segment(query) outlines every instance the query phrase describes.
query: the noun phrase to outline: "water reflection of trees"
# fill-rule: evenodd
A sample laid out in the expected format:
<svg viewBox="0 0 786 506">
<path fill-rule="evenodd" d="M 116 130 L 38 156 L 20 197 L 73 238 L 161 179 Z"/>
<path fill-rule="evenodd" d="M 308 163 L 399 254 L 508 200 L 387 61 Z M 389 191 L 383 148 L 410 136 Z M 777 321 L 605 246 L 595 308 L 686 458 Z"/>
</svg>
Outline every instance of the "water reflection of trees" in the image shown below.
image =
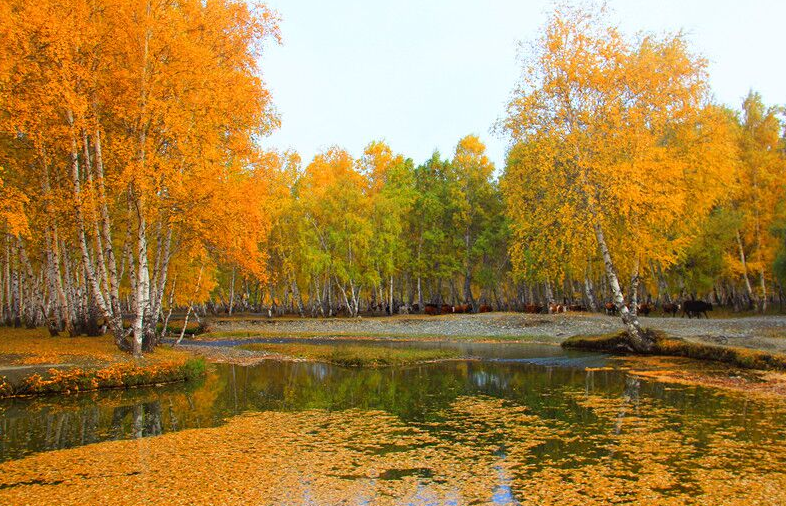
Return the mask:
<svg viewBox="0 0 786 506">
<path fill-rule="evenodd" d="M 0 460 L 15 458 L 30 452 L 70 447 L 110 439 L 145 437 L 188 428 L 214 426 L 237 414 L 249 411 L 297 411 L 311 409 L 335 411 L 353 408 L 384 411 L 409 423 L 426 424 L 426 430 L 445 433 L 446 413 L 458 397 L 486 396 L 503 400 L 511 406 L 526 406 L 528 412 L 555 426 L 569 426 L 576 437 L 568 441 L 546 441 L 532 449 L 532 456 L 560 458 L 578 454 L 591 456 L 604 450 L 590 442 L 597 433 L 620 434 L 629 415 L 647 416 L 647 410 L 640 407 L 642 399 L 655 406 L 668 407 L 666 419 L 690 428 L 691 436 L 700 442 L 711 437 L 712 425 L 704 420 L 722 419 L 743 427 L 748 438 L 762 438 L 766 431 L 759 428 L 759 421 L 766 416 L 756 404 L 696 388 L 674 388 L 660 383 L 635 380 L 618 371 L 594 370 L 504 362 L 458 361 L 401 368 L 349 369 L 311 362 L 270 362 L 252 367 L 218 365 L 203 383 L 30 400 L 13 400 L 0 404 Z M 615 418 L 603 418 L 582 400 L 599 395 L 616 401 Z M 494 443 L 494 434 L 490 431 L 485 443 Z"/>
<path fill-rule="evenodd" d="M 18 457 L 34 452 L 68 448 L 111 439 L 125 439 L 152 436 L 180 429 L 184 424 L 189 427 L 214 424 L 201 422 L 211 420 L 212 402 L 207 406 L 197 400 L 204 383 L 198 382 L 187 385 L 172 385 L 164 387 L 89 393 L 64 397 L 44 397 L 32 399 L 11 399 L 0 404 L 0 461 Z"/>
</svg>

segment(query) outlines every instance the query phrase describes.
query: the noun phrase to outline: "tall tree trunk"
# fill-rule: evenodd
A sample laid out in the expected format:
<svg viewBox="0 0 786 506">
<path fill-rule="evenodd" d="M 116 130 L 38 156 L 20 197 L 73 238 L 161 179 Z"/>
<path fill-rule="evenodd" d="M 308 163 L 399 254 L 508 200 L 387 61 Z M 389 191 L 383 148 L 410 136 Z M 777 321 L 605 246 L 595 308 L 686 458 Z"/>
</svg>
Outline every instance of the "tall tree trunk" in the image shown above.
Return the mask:
<svg viewBox="0 0 786 506">
<path fill-rule="evenodd" d="M 756 253 L 759 266 L 759 283 L 758 306 L 758 311 L 763 314 L 767 308 L 767 293 L 765 277 L 765 268 L 762 256 L 761 234 L 758 213 L 757 211 L 755 223 L 756 243 Z"/>
<path fill-rule="evenodd" d="M 99 280 L 96 276 L 93 263 L 91 259 L 86 237 L 84 215 L 82 209 L 81 180 L 80 182 L 77 140 L 74 130 L 73 117 L 70 110 L 67 115 L 71 130 L 71 173 L 75 203 L 75 208 L 77 235 L 81 255 L 82 263 L 87 282 L 93 298 L 102 312 L 105 318 L 111 319 L 112 315 L 110 306 L 107 304 L 99 285 Z"/>
<path fill-rule="evenodd" d="M 143 203 L 140 197 L 135 195 L 133 188 L 130 193 L 131 204 L 134 208 L 137 228 L 136 245 L 136 279 L 134 307 L 133 334 L 133 354 L 137 356 L 141 355 L 143 340 L 145 333 L 146 319 L 152 317 L 150 305 L 150 277 L 148 261 L 147 228 L 147 222 L 144 214 Z"/>
<path fill-rule="evenodd" d="M 552 312 L 552 307 L 555 303 L 555 301 L 550 281 L 546 281 L 544 284 L 546 302 L 548 307 L 548 313 L 551 314 Z"/>
<path fill-rule="evenodd" d="M 143 341 L 143 351 L 152 351 L 159 342 L 159 335 L 156 330 L 156 326 L 162 316 L 163 298 L 167 281 L 168 267 L 171 256 L 171 251 L 172 235 L 173 231 L 171 226 L 167 226 L 167 231 L 166 236 L 162 242 L 160 232 L 158 235 L 158 244 L 154 274 L 154 281 L 151 287 L 150 313 L 146 320 L 145 331 Z"/>
<path fill-rule="evenodd" d="M 293 297 L 296 303 L 299 316 L 302 317 L 304 316 L 304 305 L 301 293 L 298 286 L 297 281 L 292 277 L 291 284 L 291 288 L 293 293 Z"/>
<path fill-rule="evenodd" d="M 176 291 L 176 287 L 177 278 L 176 274 L 173 280 L 168 301 L 168 310 L 163 322 L 162 334 L 162 338 L 165 338 L 168 334 L 168 324 L 174 308 L 174 298 Z"/>
<path fill-rule="evenodd" d="M 602 227 L 595 216 L 594 229 L 603 260 L 607 279 L 610 286 L 615 304 L 621 316 L 622 321 L 626 328 L 631 348 L 635 351 L 640 352 L 650 352 L 654 343 L 642 330 L 636 315 L 630 312 L 625 304 L 624 298 L 615 269 L 610 252 L 607 245 Z"/>
<path fill-rule="evenodd" d="M 205 264 L 201 264 L 196 285 L 195 286 L 194 294 L 191 301 L 189 303 L 187 313 L 185 317 L 183 326 L 180 335 L 175 344 L 176 345 L 180 344 L 180 343 L 184 337 L 186 329 L 188 324 L 189 318 L 193 310 L 193 300 L 198 296 L 200 289 L 203 270 Z"/>
<path fill-rule="evenodd" d="M 597 312 L 598 308 L 595 297 L 593 284 L 588 274 L 585 274 L 584 280 L 584 284 L 585 296 L 586 296 L 590 311 Z"/>
<path fill-rule="evenodd" d="M 390 278 L 389 295 L 389 313 L 391 316 L 395 314 L 394 311 L 394 292 L 393 281 L 393 277 L 391 274 Z"/>
<path fill-rule="evenodd" d="M 742 273 L 744 284 L 749 302 L 749 306 L 753 304 L 756 300 L 749 277 L 748 272 L 747 263 L 745 253 L 739 230 L 736 230 L 736 237 L 738 245 L 741 264 L 743 269 L 743 273 Z"/>
<path fill-rule="evenodd" d="M 119 280 L 123 274 L 118 275 L 117 263 L 112 242 L 112 227 L 108 207 L 105 184 L 102 145 L 100 128 L 96 127 L 93 139 L 95 158 L 96 185 L 101 226 L 101 235 L 108 281 L 109 299 L 112 312 L 110 323 L 116 346 L 125 351 L 130 351 L 130 344 L 126 341 L 123 326 L 122 311 L 119 293 Z"/>
<path fill-rule="evenodd" d="M 236 270 L 233 265 L 231 276 L 230 286 L 229 303 L 228 314 L 231 316 L 233 312 L 234 305 L 235 291 L 235 278 Z"/>
<path fill-rule="evenodd" d="M 50 296 L 57 310 L 58 326 L 70 335 L 75 335 L 74 323 L 71 316 L 72 314 L 70 300 L 66 295 L 60 269 L 60 259 L 58 230 L 51 203 L 52 190 L 50 185 L 49 168 L 44 152 L 40 156 L 43 171 L 42 186 L 44 201 L 44 210 L 47 222 L 44 228 L 44 239 L 46 255 L 48 285 L 50 290 Z"/>
</svg>

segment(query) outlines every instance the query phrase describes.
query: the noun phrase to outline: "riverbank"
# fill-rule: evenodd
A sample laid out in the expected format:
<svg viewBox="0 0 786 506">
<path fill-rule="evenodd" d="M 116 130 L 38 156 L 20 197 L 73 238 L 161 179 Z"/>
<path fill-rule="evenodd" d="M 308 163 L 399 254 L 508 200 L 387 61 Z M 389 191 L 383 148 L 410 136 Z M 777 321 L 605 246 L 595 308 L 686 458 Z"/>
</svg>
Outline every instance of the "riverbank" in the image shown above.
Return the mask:
<svg viewBox="0 0 786 506">
<path fill-rule="evenodd" d="M 724 363 L 734 367 L 748 369 L 786 371 L 786 354 L 755 349 L 710 344 L 695 342 L 683 339 L 677 339 L 669 337 L 660 332 L 650 330 L 649 333 L 654 342 L 651 352 L 642 355 L 677 357 Z M 629 350 L 626 333 L 620 332 L 597 336 L 573 336 L 562 343 L 562 347 L 589 351 L 628 354 Z"/>
<path fill-rule="evenodd" d="M 429 340 L 457 340 L 515 342 L 530 342 L 558 344 L 573 336 L 591 336 L 614 333 L 624 329 L 618 317 L 584 313 L 569 313 L 550 315 L 513 313 L 486 313 L 435 316 L 407 315 L 389 317 L 316 319 L 312 318 L 259 318 L 243 316 L 211 320 L 211 332 L 196 337 L 203 341 L 257 337 L 328 338 L 406 339 Z M 642 325 L 672 337 L 685 339 L 694 342 L 786 353 L 786 316 L 752 316 L 715 319 L 696 319 L 664 317 L 639 317 Z"/>
<path fill-rule="evenodd" d="M 211 325 L 213 331 L 200 336 L 187 347 L 211 361 L 249 365 L 268 359 L 289 360 L 293 358 L 271 348 L 250 350 L 240 344 L 251 339 L 272 338 L 325 341 L 350 339 L 354 341 L 440 341 L 502 343 L 537 343 L 557 346 L 576 339 L 591 339 L 599 334 L 612 335 L 623 330 L 619 318 L 602 315 L 574 313 L 551 315 L 538 315 L 514 313 L 430 316 L 416 315 L 375 318 L 300 319 L 296 318 L 262 319 L 236 317 L 214 320 Z M 631 374 L 665 382 L 679 383 L 786 397 L 786 374 L 767 370 L 782 370 L 786 365 L 786 316 L 756 316 L 716 319 L 657 317 L 641 317 L 642 325 L 671 337 L 657 356 L 635 357 L 629 355 L 615 360 L 615 367 L 629 370 Z M 593 351 L 607 352 L 612 351 L 601 346 Z M 232 346 L 214 346 L 231 342 Z M 318 360 L 311 356 L 301 359 Z M 669 361 L 663 355 L 672 355 Z"/>
<path fill-rule="evenodd" d="M 306 360 L 359 365 L 385 365 L 383 360 L 366 360 L 361 356 L 324 357 L 325 348 L 306 354 L 269 347 L 243 348 L 244 341 L 255 338 L 294 338 L 306 340 L 419 341 L 438 341 L 561 344 L 571 337 L 618 333 L 622 327 L 618 318 L 595 314 L 575 313 L 551 315 L 538 315 L 515 313 L 489 313 L 439 316 L 411 315 L 390 317 L 317 319 L 285 318 L 272 319 L 244 316 L 210 320 L 210 331 L 174 349 L 165 345 L 137 360 L 116 349 L 110 338 L 52 338 L 43 330 L 0 328 L 0 396 L 77 391 L 105 388 L 117 388 L 185 380 L 204 373 L 205 362 L 220 362 L 251 366 L 265 360 Z M 641 317 L 642 325 L 697 345 L 699 349 L 707 345 L 744 357 L 756 357 L 758 352 L 766 354 L 786 354 L 786 316 L 755 316 L 749 317 L 702 320 L 664 317 Z M 691 358 L 705 359 L 713 357 L 688 354 Z M 451 359 L 442 357 L 421 359 L 425 361 Z M 740 354 L 737 349 L 757 351 Z M 754 362 L 746 367 L 761 367 Z"/>
<path fill-rule="evenodd" d="M 94 337 L 50 337 L 45 329 L 26 329 L 0 328 L 0 397 L 22 396 L 55 393 L 63 394 L 115 388 L 127 388 L 191 380 L 203 375 L 205 370 L 205 360 L 186 351 L 162 347 L 140 358 L 135 358 L 117 349 L 110 336 Z"/>
</svg>

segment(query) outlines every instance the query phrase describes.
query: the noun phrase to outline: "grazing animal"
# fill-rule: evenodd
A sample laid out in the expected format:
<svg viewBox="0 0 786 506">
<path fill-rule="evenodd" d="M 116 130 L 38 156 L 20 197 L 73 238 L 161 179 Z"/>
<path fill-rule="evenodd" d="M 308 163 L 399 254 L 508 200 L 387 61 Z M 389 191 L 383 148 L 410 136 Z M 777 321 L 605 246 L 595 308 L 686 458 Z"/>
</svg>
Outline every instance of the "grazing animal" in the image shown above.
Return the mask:
<svg viewBox="0 0 786 506">
<path fill-rule="evenodd" d="M 454 307 L 446 304 L 444 304 L 441 306 L 441 310 L 442 314 L 454 313 Z"/>
<path fill-rule="evenodd" d="M 412 303 L 411 310 L 414 313 L 416 313 L 420 311 L 420 305 L 417 303 L 413 304 Z"/>
<path fill-rule="evenodd" d="M 549 312 L 552 313 L 556 313 L 565 312 L 566 307 L 560 304 L 550 304 L 549 307 Z"/>
<path fill-rule="evenodd" d="M 569 311 L 582 312 L 586 312 L 586 307 L 582 305 L 578 304 L 574 304 L 567 307 Z"/>
<path fill-rule="evenodd" d="M 616 306 L 613 302 L 607 302 L 604 304 L 604 308 L 607 315 L 615 315 L 619 312 Z"/>
<path fill-rule="evenodd" d="M 458 305 L 453 307 L 453 312 L 458 313 L 468 313 L 472 312 L 472 306 L 468 304 L 461 304 L 463 305 Z"/>
<path fill-rule="evenodd" d="M 528 304 L 524 306 L 524 313 L 538 314 L 543 312 L 544 308 L 544 306 L 535 304 Z"/>
<path fill-rule="evenodd" d="M 712 304 L 703 301 L 689 300 L 683 302 L 682 306 L 683 310 L 682 317 L 683 317 L 687 314 L 690 320 L 694 316 L 700 318 L 702 314 L 707 318 L 708 318 L 707 312 L 713 310 Z"/>
<path fill-rule="evenodd" d="M 492 306 L 483 304 L 485 305 L 483 305 L 480 306 L 478 311 L 479 313 L 483 313 L 492 312 L 493 310 Z"/>
<path fill-rule="evenodd" d="M 439 315 L 440 313 L 440 309 L 437 305 L 431 304 L 425 304 L 424 313 L 428 315 Z"/>
<path fill-rule="evenodd" d="M 644 316 L 649 316 L 653 309 L 651 305 L 647 303 L 642 303 L 637 306 L 637 310 L 638 314 L 640 314 Z"/>
<path fill-rule="evenodd" d="M 662 309 L 664 315 L 669 314 L 671 314 L 673 318 L 679 312 L 681 308 L 680 304 L 674 303 L 665 303 L 667 304 L 663 304 Z"/>
</svg>

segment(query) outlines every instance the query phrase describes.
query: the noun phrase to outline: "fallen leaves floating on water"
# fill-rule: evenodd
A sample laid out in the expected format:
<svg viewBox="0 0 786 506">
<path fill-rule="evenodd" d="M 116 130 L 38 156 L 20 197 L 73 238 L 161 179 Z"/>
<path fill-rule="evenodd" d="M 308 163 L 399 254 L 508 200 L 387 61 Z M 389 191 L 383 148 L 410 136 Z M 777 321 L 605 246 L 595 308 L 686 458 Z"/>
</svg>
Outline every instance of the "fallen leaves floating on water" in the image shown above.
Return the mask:
<svg viewBox="0 0 786 506">
<path fill-rule="evenodd" d="M 459 397 L 435 419 L 416 423 L 376 410 L 265 412 L 234 417 L 223 427 L 185 431 L 131 441 L 115 441 L 46 453 L 0 464 L 0 504 L 169 504 L 476 504 L 587 505 L 598 504 L 782 504 L 786 502 L 783 428 L 773 427 L 771 440 L 752 441 L 733 431 L 722 431 L 723 415 L 714 431 L 683 423 L 674 408 L 665 408 L 653 400 L 637 399 L 634 387 L 621 398 L 574 391 L 567 394 L 586 414 L 583 420 L 538 416 L 524 406 L 492 397 Z"/>
<path fill-rule="evenodd" d="M 700 361 L 684 358 L 636 356 L 625 356 L 617 359 L 628 372 L 636 376 L 662 382 L 691 386 L 701 386 L 737 392 L 742 392 L 748 395 L 779 398 L 786 398 L 786 373 L 773 371 L 741 370 L 722 364 Z"/>
</svg>

